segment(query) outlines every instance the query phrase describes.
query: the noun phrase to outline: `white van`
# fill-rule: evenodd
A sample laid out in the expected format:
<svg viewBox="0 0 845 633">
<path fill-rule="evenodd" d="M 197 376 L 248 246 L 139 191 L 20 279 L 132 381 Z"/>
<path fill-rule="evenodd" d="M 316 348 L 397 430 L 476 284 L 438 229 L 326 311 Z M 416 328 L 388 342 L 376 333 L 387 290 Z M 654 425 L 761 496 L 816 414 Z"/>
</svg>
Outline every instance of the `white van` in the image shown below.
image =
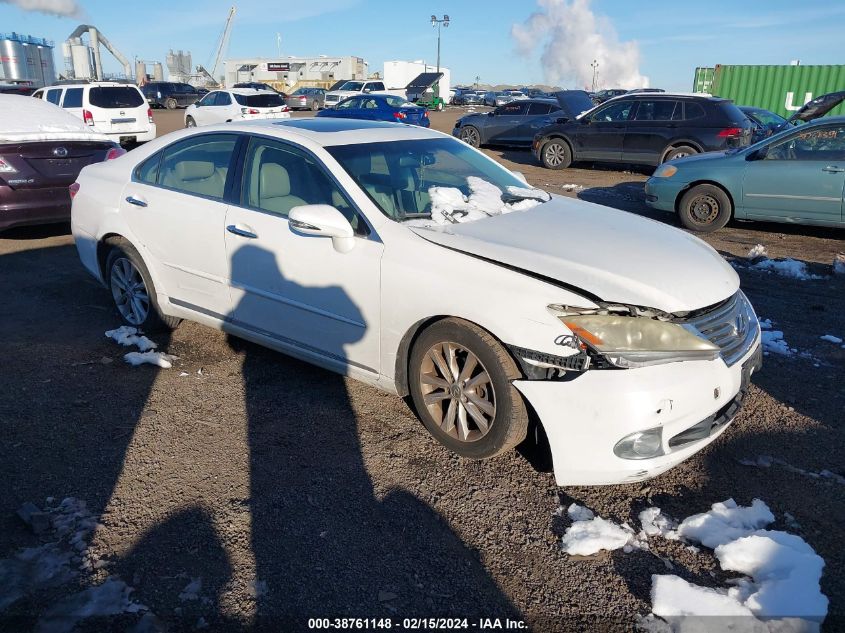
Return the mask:
<svg viewBox="0 0 845 633">
<path fill-rule="evenodd" d="M 48 101 L 65 109 L 79 118 L 99 132 L 122 144 L 149 141 L 156 138 L 156 128 L 149 105 L 140 90 L 133 84 L 113 82 L 81 82 L 50 86 L 38 90 L 31 96 Z"/>
</svg>

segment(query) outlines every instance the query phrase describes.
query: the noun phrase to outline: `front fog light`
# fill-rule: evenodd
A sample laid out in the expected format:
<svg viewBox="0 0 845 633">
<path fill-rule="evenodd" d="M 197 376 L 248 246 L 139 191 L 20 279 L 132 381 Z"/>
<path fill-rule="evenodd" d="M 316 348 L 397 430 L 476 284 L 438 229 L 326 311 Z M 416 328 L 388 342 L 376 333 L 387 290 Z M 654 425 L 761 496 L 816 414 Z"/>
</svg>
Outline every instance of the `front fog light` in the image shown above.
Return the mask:
<svg viewBox="0 0 845 633">
<path fill-rule="evenodd" d="M 625 459 L 646 459 L 656 457 L 663 454 L 662 443 L 662 427 L 633 433 L 620 440 L 614 447 L 614 453 L 619 457 Z"/>
</svg>

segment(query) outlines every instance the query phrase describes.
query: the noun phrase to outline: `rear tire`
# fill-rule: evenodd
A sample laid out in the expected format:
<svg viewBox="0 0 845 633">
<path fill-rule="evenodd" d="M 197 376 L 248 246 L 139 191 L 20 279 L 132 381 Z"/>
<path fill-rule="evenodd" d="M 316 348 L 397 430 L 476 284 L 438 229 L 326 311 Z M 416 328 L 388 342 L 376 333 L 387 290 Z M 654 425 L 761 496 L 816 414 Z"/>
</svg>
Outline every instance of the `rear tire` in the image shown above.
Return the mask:
<svg viewBox="0 0 845 633">
<path fill-rule="evenodd" d="M 572 162 L 572 153 L 568 143 L 562 139 L 551 139 L 542 146 L 540 154 L 542 164 L 545 168 L 558 170 L 568 168 Z"/>
<path fill-rule="evenodd" d="M 725 226 L 731 218 L 733 210 L 731 201 L 726 192 L 718 186 L 707 184 L 702 184 L 691 188 L 681 198 L 678 209 L 679 218 L 684 227 L 694 231 L 711 233 Z"/>
<path fill-rule="evenodd" d="M 178 105 L 175 99 L 171 98 L 168 98 L 165 103 L 165 107 L 169 110 L 171 110 L 176 109 L 177 105 Z"/>
<path fill-rule="evenodd" d="M 110 249 L 106 258 L 104 276 L 111 293 L 114 304 L 123 323 L 150 332 L 175 329 L 180 324 L 180 319 L 166 315 L 162 312 L 158 303 L 155 288 L 148 270 L 141 256 L 131 243 L 121 237 L 109 241 Z"/>
<path fill-rule="evenodd" d="M 310 109 L 315 112 L 319 110 L 319 106 L 316 100 L 312 100 L 311 108 Z"/>
<path fill-rule="evenodd" d="M 679 147 L 671 148 L 664 156 L 663 162 L 667 162 L 676 159 L 697 154 L 700 152 L 692 146 L 679 146 Z"/>
<path fill-rule="evenodd" d="M 437 322 L 421 333 L 414 344 L 409 361 L 410 392 L 419 417 L 432 436 L 447 448 L 459 455 L 473 459 L 491 458 L 513 448 L 526 438 L 528 423 L 528 413 L 521 395 L 511 382 L 521 375 L 514 361 L 498 341 L 482 328 L 461 319 L 449 318 Z"/>
</svg>

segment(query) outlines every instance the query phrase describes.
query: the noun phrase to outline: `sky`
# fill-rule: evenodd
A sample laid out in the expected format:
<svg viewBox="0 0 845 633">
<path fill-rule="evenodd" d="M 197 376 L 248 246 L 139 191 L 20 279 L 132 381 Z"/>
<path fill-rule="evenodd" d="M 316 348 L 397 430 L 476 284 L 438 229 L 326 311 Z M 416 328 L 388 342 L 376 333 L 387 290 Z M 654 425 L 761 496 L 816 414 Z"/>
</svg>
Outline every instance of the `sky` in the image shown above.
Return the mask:
<svg viewBox="0 0 845 633">
<path fill-rule="evenodd" d="M 441 32 L 441 65 L 450 68 L 453 84 L 473 83 L 477 77 L 485 84 L 556 84 L 566 88 L 584 88 L 592 79 L 591 60 L 598 58 L 598 87 L 635 87 L 640 83 L 672 90 L 691 90 L 695 67 L 719 64 L 787 64 L 798 58 L 802 64 L 832 64 L 844 62 L 839 41 L 845 19 L 845 6 L 825 0 L 768 0 L 764 3 L 711 0 L 707 2 L 601 0 L 432 0 L 427 3 L 380 0 L 311 0 L 288 3 L 277 0 L 251 0 L 238 3 L 227 58 L 277 57 L 277 33 L 281 34 L 281 56 L 353 55 L 365 58 L 371 71 L 381 71 L 384 60 L 422 60 L 436 62 L 437 30 L 430 25 L 430 15 L 449 15 L 452 23 Z M 148 0 L 133 4 L 106 0 L 0 0 L 0 32 L 17 32 L 53 40 L 58 46 L 80 22 L 95 25 L 126 57 L 163 62 L 169 49 L 191 51 L 194 64 L 210 65 L 232 1 Z M 23 10 L 20 6 L 46 6 L 75 16 L 64 17 Z M 103 57 L 107 72 L 120 72 L 119 64 L 104 50 Z M 54 54 L 57 70 L 63 67 L 59 47 Z"/>
</svg>

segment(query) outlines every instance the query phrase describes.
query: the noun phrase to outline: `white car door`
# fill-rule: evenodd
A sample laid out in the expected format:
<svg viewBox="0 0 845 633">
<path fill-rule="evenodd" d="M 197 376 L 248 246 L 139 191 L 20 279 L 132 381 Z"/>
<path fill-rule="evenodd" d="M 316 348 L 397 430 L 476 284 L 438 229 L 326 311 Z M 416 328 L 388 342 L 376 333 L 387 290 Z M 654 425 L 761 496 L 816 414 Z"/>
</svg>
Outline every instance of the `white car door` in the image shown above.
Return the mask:
<svg viewBox="0 0 845 633">
<path fill-rule="evenodd" d="M 219 122 L 229 122 L 240 117 L 240 107 L 235 101 L 230 93 L 221 91 L 217 99 L 218 108 L 215 113 L 219 116 Z"/>
<path fill-rule="evenodd" d="M 215 112 L 216 108 L 215 104 L 219 91 L 211 91 L 195 104 L 197 107 L 193 108 L 192 117 L 193 115 L 197 126 L 208 125 L 216 122 Z"/>
<path fill-rule="evenodd" d="M 170 145 L 148 159 L 136 169 L 132 179 L 124 188 L 120 211 L 127 221 L 133 233 L 153 257 L 148 266 L 156 269 L 161 287 L 158 291 L 167 295 L 172 303 L 222 320 L 230 316 L 231 306 L 228 283 L 228 266 L 223 235 L 227 205 L 224 199 L 229 173 L 239 136 L 232 134 L 217 133 L 196 135 Z"/>
<path fill-rule="evenodd" d="M 252 137 L 245 157 L 243 185 L 239 205 L 231 205 L 227 211 L 225 240 L 230 267 L 231 291 L 236 325 L 272 338 L 285 347 L 334 365 L 377 375 L 379 368 L 380 292 L 380 263 L 384 245 L 372 235 L 362 217 L 323 165 L 302 149 L 282 141 Z M 306 204 L 331 204 L 350 219 L 357 236 L 354 248 L 346 253 L 337 252 L 329 238 L 302 236 L 291 231 L 287 218 L 291 208 Z"/>
</svg>

